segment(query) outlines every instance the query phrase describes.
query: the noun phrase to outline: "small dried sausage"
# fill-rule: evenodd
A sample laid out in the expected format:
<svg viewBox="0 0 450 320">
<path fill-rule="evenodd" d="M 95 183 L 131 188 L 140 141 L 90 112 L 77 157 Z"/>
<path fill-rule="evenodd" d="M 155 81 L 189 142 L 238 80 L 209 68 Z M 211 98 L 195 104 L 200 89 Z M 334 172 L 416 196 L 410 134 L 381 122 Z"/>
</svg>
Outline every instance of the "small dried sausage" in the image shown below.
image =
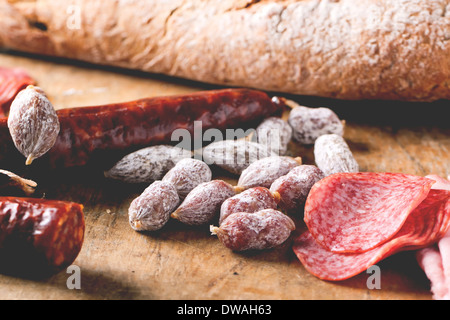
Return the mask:
<svg viewBox="0 0 450 320">
<path fill-rule="evenodd" d="M 258 250 L 269 249 L 282 244 L 288 239 L 292 231 L 295 230 L 295 223 L 286 215 L 274 209 L 265 209 L 260 211 L 251 213 L 243 212 L 237 212 L 230 215 L 221 223 L 220 227 L 211 226 L 210 229 L 213 235 L 217 235 L 220 241 L 228 248 L 235 251 L 241 251 L 253 249 Z"/>
</svg>

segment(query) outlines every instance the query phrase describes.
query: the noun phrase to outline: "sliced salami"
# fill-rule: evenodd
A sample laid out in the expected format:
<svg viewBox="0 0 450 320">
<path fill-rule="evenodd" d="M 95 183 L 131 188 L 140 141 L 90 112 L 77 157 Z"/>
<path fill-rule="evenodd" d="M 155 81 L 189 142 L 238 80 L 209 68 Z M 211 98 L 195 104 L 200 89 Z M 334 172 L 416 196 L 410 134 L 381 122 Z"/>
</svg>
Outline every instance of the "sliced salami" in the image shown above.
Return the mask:
<svg viewBox="0 0 450 320">
<path fill-rule="evenodd" d="M 430 281 L 430 288 L 433 295 L 433 299 L 438 300 L 450 300 L 450 231 L 447 232 L 435 245 L 419 250 L 416 255 L 418 263 L 423 270 Z M 433 189 L 450 191 L 450 181 L 435 175 L 429 175 L 426 177 L 438 181 L 431 187 Z M 450 212 L 450 200 L 447 200 L 445 211 Z"/>
<path fill-rule="evenodd" d="M 313 238 L 327 250 L 340 253 L 351 252 L 364 252 L 376 247 L 392 238 L 400 229 L 410 214 L 427 196 L 435 181 L 422 177 L 397 173 L 378 173 L 362 172 L 360 173 L 337 173 L 323 179 L 314 185 L 310 192 L 305 205 L 304 220 Z"/>
<path fill-rule="evenodd" d="M 296 239 L 295 239 L 293 248 L 294 252 L 307 270 L 319 278 L 324 280 L 337 281 L 344 280 L 356 275 L 389 256 L 403 250 L 414 250 L 426 247 L 434 243 L 442 237 L 444 233 L 448 231 L 449 225 L 450 212 L 448 209 L 448 204 L 450 197 L 450 192 L 443 190 L 431 190 L 427 197 L 407 218 L 399 232 L 390 240 L 368 251 L 361 253 L 336 253 L 328 250 L 319 244 L 309 231 L 305 232 Z"/>
<path fill-rule="evenodd" d="M 446 190 L 450 191 L 450 181 L 441 177 L 437 175 L 428 175 L 425 177 L 437 181 L 435 182 L 437 183 L 433 184 L 432 189 L 439 189 Z"/>
</svg>

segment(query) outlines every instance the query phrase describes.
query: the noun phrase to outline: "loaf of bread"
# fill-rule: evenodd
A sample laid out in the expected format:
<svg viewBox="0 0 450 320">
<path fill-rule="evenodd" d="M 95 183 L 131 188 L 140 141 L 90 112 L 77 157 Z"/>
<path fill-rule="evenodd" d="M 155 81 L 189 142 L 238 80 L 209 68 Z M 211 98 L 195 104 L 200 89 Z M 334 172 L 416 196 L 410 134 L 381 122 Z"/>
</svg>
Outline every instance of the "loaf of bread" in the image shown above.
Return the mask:
<svg viewBox="0 0 450 320">
<path fill-rule="evenodd" d="M 28 52 L 81 60 L 93 63 L 141 70 L 227 86 L 250 87 L 268 91 L 346 99 L 385 99 L 427 101 L 450 98 L 450 0 L 199 0 L 33 0 L 0 0 L 0 46 Z"/>
</svg>

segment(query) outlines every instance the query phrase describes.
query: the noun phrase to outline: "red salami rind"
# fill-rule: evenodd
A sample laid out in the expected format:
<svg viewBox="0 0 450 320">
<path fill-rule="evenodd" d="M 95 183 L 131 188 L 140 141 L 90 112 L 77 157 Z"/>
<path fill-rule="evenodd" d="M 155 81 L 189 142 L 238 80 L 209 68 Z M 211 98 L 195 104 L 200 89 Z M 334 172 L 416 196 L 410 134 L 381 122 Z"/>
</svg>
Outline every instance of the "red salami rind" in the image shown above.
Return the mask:
<svg viewBox="0 0 450 320">
<path fill-rule="evenodd" d="M 6 68 L 0 67 L 0 118 L 5 117 L 9 110 L 11 103 L 19 91 L 25 88 L 29 85 L 35 84 L 35 81 L 23 70 L 19 68 Z"/>
<path fill-rule="evenodd" d="M 129 102 L 101 106 L 70 108 L 57 110 L 60 126 L 60 133 L 53 148 L 43 157 L 35 162 L 49 165 L 53 168 L 64 168 L 84 165 L 100 157 L 103 166 L 113 165 L 116 155 L 123 155 L 141 148 L 153 145 L 174 143 L 172 133 L 177 129 L 184 129 L 192 135 L 194 134 L 194 121 L 201 121 L 203 131 L 212 128 L 224 131 L 231 128 L 244 128 L 258 123 L 268 116 L 281 113 L 283 105 L 273 102 L 267 94 L 258 90 L 236 89 L 223 89 L 173 96 L 148 98 Z M 0 119 L 0 163 L 11 161 L 14 149 L 5 119 Z M 105 159 L 113 163 L 104 163 Z"/>
<path fill-rule="evenodd" d="M 0 197 L 0 269 L 5 272 L 21 275 L 45 275 L 54 273 L 69 265 L 75 260 L 81 249 L 84 240 L 85 224 L 82 205 L 76 203 L 41 199 L 5 197 Z"/>
<path fill-rule="evenodd" d="M 368 251 L 361 253 L 337 253 L 329 251 L 319 244 L 312 236 L 308 230 L 294 240 L 293 251 L 304 266 L 310 273 L 323 280 L 338 281 L 345 280 L 358 274 L 387 257 L 400 251 L 410 250 L 414 250 L 426 247 L 436 242 L 449 230 L 450 212 L 449 202 L 450 196 L 450 192 L 442 190 L 431 190 L 427 198 L 410 214 L 399 232 L 389 241 Z"/>
<path fill-rule="evenodd" d="M 343 253 L 348 252 L 365 252 L 389 240 L 398 232 L 409 215 L 426 197 L 435 181 L 417 176 L 395 173 L 380 173 L 362 172 L 360 173 L 339 173 L 326 177 L 314 185 L 310 192 L 305 205 L 304 221 L 315 240 L 325 248 L 330 251 Z"/>
</svg>

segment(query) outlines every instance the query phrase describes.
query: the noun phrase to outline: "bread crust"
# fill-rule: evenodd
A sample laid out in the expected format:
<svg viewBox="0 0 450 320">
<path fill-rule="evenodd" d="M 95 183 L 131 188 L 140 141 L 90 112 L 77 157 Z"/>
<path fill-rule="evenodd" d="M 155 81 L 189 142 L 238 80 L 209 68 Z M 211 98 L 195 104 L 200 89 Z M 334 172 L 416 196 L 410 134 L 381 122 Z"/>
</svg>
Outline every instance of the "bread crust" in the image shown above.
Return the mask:
<svg viewBox="0 0 450 320">
<path fill-rule="evenodd" d="M 221 85 L 250 87 L 271 91 L 345 99 L 386 99 L 420 101 L 431 101 L 439 99 L 450 99 L 450 0 L 267 0 L 257 1 L 233 0 L 219 1 L 193 0 L 189 1 L 127 0 L 18 0 L 0 0 L 0 46 L 33 53 L 77 59 L 94 63 L 136 69 Z"/>
</svg>

